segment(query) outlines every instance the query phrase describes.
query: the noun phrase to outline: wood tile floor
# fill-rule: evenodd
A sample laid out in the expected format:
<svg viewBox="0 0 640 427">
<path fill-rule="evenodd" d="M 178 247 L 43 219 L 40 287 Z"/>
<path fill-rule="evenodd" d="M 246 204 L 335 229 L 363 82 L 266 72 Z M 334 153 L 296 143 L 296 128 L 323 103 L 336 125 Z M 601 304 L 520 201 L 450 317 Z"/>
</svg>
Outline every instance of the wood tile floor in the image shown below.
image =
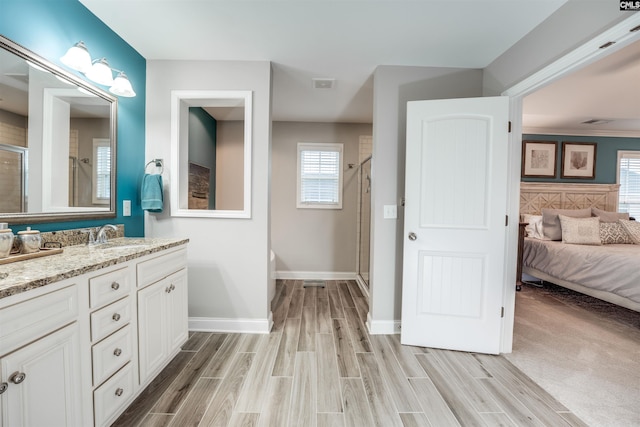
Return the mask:
<svg viewBox="0 0 640 427">
<path fill-rule="evenodd" d="M 503 357 L 402 346 L 397 335 L 368 335 L 364 322 L 369 308 L 355 281 L 328 281 L 325 288 L 303 288 L 302 281 L 278 281 L 277 294 L 273 301 L 274 325 L 272 333 L 261 335 L 194 332 L 177 356 L 116 422 L 114 426 L 331 426 L 406 426 L 585 426 L 583 422 Z"/>
</svg>

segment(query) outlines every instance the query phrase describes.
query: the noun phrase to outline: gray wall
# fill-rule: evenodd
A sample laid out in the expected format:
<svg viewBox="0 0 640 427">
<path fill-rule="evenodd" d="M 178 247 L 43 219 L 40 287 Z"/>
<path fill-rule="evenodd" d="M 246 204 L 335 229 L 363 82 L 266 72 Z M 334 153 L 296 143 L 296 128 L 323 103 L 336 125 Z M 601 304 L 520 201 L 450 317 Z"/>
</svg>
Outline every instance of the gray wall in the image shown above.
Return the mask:
<svg viewBox="0 0 640 427">
<path fill-rule="evenodd" d="M 267 297 L 267 289 L 269 276 L 270 222 L 269 192 L 271 73 L 270 63 L 265 61 L 151 61 L 147 61 L 146 139 L 146 159 L 163 158 L 165 162 L 165 211 L 161 214 L 145 214 L 145 235 L 151 237 L 185 237 L 190 239 L 188 250 L 189 316 L 215 320 L 226 319 L 233 328 L 245 326 L 244 330 L 264 331 L 269 312 Z M 172 217 L 169 204 L 171 188 L 169 179 L 176 171 L 171 171 L 171 109 L 170 102 L 172 90 L 249 90 L 253 91 L 252 166 L 252 210 L 250 219 L 196 218 Z"/>
<path fill-rule="evenodd" d="M 406 120 L 406 102 L 414 100 L 423 100 L 482 96 L 482 71 L 473 69 L 422 67 L 382 66 L 376 68 L 374 75 L 374 98 L 372 212 L 372 231 L 371 242 L 372 248 L 370 290 L 370 302 L 371 330 L 375 333 L 392 333 L 393 323 L 401 318 L 402 266 L 404 211 L 400 206 L 404 191 Z M 398 220 L 383 219 L 383 205 L 398 205 Z"/>
<path fill-rule="evenodd" d="M 337 272 L 354 273 L 356 268 L 357 196 L 358 189 L 357 168 L 349 169 L 348 163 L 358 164 L 359 135 L 371 135 L 372 129 L 370 124 L 274 122 L 272 140 L 272 246 L 277 257 L 277 272 Z M 343 208 L 339 210 L 329 209 L 296 209 L 297 160 L 297 142 L 342 143 L 344 152 Z"/>
</svg>

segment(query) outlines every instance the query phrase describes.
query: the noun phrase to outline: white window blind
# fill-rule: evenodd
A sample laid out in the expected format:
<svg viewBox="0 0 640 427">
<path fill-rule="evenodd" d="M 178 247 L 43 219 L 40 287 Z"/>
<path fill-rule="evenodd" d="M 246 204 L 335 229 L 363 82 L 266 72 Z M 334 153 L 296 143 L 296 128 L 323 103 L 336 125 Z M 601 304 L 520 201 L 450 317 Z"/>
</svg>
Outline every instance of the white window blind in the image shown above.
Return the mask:
<svg viewBox="0 0 640 427">
<path fill-rule="evenodd" d="M 298 143 L 298 188 L 297 207 L 302 208 L 326 208 L 341 209 L 342 205 L 342 144 L 332 144 Z"/>
<path fill-rule="evenodd" d="M 618 183 L 620 184 L 619 195 L 619 206 L 618 210 L 621 212 L 628 212 L 630 216 L 640 220 L 640 151 L 618 151 Z"/>
<path fill-rule="evenodd" d="M 96 139 L 94 140 L 93 155 L 93 167 L 93 203 L 102 204 L 109 203 L 111 188 L 111 149 L 109 140 Z"/>
</svg>

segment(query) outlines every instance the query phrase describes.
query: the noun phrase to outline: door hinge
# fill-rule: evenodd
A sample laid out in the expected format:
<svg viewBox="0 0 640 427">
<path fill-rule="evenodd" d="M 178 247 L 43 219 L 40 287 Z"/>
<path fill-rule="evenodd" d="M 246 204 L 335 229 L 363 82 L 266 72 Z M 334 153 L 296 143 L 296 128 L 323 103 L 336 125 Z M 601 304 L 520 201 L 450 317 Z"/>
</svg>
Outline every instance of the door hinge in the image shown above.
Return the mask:
<svg viewBox="0 0 640 427">
<path fill-rule="evenodd" d="M 501 318 L 504 318 L 504 307 L 501 307 Z"/>
<path fill-rule="evenodd" d="M 508 133 L 511 133 L 512 127 L 512 123 L 510 120 L 508 123 Z"/>
<path fill-rule="evenodd" d="M 505 226 L 508 226 L 509 224 L 509 219 L 508 215 L 505 215 Z"/>
</svg>

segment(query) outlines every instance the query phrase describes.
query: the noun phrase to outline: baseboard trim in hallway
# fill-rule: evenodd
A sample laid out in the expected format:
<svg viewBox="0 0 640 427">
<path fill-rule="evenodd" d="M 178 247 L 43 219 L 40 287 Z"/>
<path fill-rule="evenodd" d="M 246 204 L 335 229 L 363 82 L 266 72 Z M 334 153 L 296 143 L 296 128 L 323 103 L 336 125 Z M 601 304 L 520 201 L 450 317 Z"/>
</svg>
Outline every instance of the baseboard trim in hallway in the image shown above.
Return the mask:
<svg viewBox="0 0 640 427">
<path fill-rule="evenodd" d="M 240 333 L 263 334 L 268 334 L 272 327 L 273 323 L 273 313 L 270 311 L 268 319 L 241 319 L 219 318 L 191 317 L 188 320 L 188 325 L 189 331 L 197 332 Z"/>
</svg>

